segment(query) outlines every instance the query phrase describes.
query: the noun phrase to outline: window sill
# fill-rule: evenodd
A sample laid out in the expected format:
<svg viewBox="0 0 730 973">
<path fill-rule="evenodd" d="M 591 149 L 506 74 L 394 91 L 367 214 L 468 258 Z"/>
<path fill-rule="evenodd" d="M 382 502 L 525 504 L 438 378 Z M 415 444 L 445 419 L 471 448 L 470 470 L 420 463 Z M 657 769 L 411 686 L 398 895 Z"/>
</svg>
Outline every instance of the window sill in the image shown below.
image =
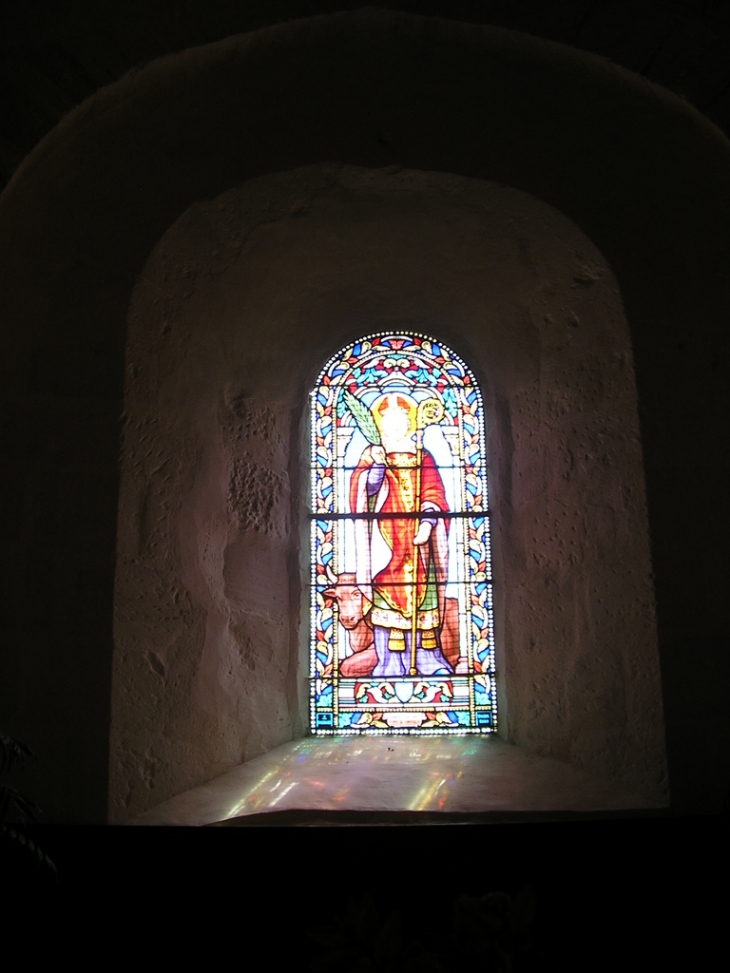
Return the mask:
<svg viewBox="0 0 730 973">
<path fill-rule="evenodd" d="M 384 824 L 445 823 L 622 815 L 627 812 L 656 813 L 662 805 L 637 795 L 628 794 L 610 782 L 579 771 L 559 760 L 531 755 L 494 737 L 404 737 L 375 737 L 307 738 L 283 745 L 206 784 L 183 793 L 130 821 L 134 825 L 186 826 L 272 824 Z"/>
</svg>

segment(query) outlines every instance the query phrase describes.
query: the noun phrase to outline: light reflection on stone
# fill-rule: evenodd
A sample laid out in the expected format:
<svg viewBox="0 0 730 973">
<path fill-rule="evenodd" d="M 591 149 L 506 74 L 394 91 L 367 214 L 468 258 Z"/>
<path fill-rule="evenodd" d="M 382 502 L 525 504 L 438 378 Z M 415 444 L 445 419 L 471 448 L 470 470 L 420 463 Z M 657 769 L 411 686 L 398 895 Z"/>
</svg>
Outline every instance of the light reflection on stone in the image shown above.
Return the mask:
<svg viewBox="0 0 730 973">
<path fill-rule="evenodd" d="M 212 782 L 180 795 L 137 819 L 132 823 L 195 825 L 216 823 L 272 811 L 448 812 L 594 810 L 654 807 L 647 799 L 619 792 L 612 784 L 580 772 L 559 761 L 530 755 L 493 737 L 376 737 L 370 738 L 312 738 L 285 745 L 234 770 Z"/>
</svg>

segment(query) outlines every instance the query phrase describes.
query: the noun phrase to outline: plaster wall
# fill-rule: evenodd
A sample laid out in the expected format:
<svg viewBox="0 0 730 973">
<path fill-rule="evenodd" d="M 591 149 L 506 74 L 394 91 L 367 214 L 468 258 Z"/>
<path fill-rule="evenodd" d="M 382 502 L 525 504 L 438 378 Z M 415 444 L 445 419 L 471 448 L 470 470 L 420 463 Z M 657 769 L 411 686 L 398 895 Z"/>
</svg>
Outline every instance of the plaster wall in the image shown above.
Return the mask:
<svg viewBox="0 0 730 973">
<path fill-rule="evenodd" d="M 532 752 L 557 757 L 653 799 L 666 798 L 666 769 L 645 496 L 630 338 L 616 282 L 602 255 L 567 218 L 521 192 L 472 179 L 432 173 L 317 166 L 258 179 L 187 211 L 161 239 L 139 278 L 130 309 L 117 570 L 112 739 L 112 819 L 121 821 L 304 732 L 307 720 L 307 647 L 306 398 L 321 365 L 345 341 L 374 331 L 409 329 L 436 336 L 464 355 L 482 383 L 487 414 L 497 587 L 497 635 L 502 735 Z"/>
</svg>

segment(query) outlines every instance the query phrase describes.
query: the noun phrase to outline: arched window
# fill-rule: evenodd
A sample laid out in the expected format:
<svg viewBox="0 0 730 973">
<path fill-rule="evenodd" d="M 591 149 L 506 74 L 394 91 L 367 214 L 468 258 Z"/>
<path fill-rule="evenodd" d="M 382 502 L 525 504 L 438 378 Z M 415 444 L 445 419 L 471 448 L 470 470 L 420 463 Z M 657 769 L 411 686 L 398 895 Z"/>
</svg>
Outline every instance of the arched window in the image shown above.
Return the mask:
<svg viewBox="0 0 730 973">
<path fill-rule="evenodd" d="M 326 364 L 312 393 L 311 666 L 311 726 L 313 733 L 488 733 L 496 730 L 490 549 L 482 399 L 471 371 L 442 343 L 418 334 L 373 334 L 345 348 Z"/>
</svg>

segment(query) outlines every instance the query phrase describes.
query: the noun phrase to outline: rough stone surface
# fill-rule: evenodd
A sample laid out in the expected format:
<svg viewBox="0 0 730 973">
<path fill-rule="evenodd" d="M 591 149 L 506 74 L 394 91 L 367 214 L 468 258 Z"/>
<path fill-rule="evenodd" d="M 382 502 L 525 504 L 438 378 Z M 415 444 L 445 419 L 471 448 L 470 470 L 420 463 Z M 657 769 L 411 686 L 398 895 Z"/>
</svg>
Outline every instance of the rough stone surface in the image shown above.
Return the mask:
<svg viewBox="0 0 730 973">
<path fill-rule="evenodd" d="M 616 281 L 601 254 L 562 214 L 520 192 L 461 177 L 410 171 L 377 171 L 329 165 L 264 177 L 188 210 L 161 240 L 139 278 L 130 313 L 119 538 L 112 780 L 114 819 L 127 817 L 302 733 L 306 724 L 307 616 L 298 610 L 306 580 L 306 396 L 323 361 L 348 339 L 391 328 L 417 329 L 452 345 L 476 372 L 485 393 L 494 531 L 501 733 L 530 752 L 556 757 L 652 799 L 666 798 L 666 768 L 643 474 L 630 340 Z"/>
</svg>

